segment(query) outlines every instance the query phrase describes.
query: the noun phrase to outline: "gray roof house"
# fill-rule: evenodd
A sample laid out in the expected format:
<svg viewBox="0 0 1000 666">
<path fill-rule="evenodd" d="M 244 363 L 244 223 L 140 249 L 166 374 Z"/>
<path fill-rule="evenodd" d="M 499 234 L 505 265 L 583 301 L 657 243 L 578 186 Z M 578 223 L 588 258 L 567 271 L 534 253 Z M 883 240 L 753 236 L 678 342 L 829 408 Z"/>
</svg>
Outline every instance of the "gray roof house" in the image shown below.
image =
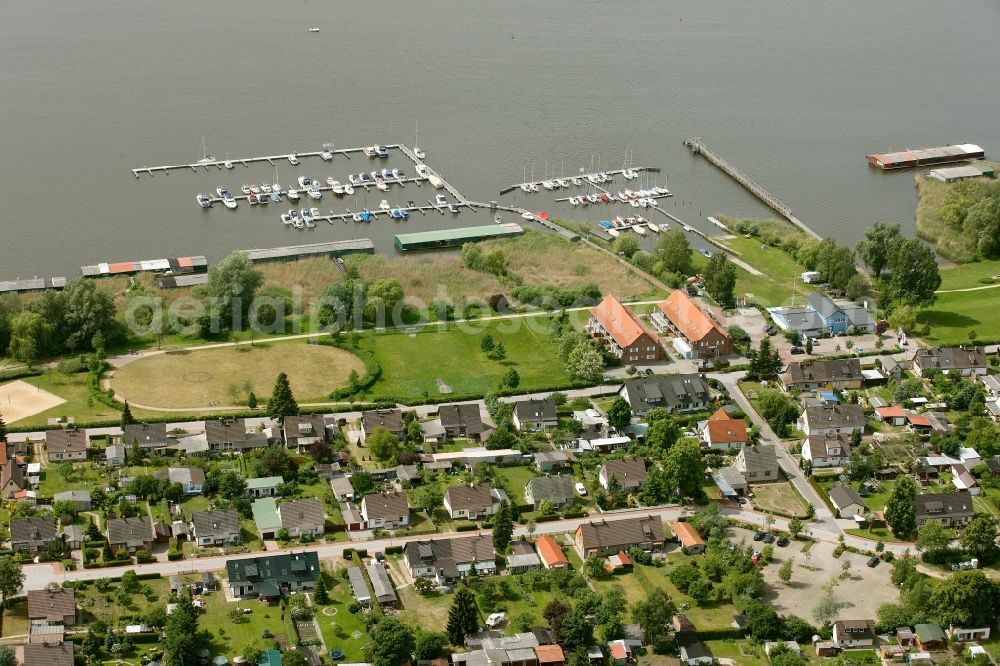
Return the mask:
<svg viewBox="0 0 1000 666">
<path fill-rule="evenodd" d="M 867 418 L 861 405 L 855 404 L 835 404 L 831 405 L 812 405 L 807 407 L 799 417 L 797 425 L 807 436 L 844 434 L 849 435 L 856 431 L 863 434 L 867 425 Z"/>
<path fill-rule="evenodd" d="M 362 412 L 361 423 L 361 441 L 364 442 L 372 433 L 377 427 L 383 427 L 387 429 L 401 441 L 405 436 L 405 425 L 403 419 L 401 409 L 387 409 L 369 410 Z"/>
<path fill-rule="evenodd" d="M 704 408 L 710 400 L 710 392 L 708 382 L 701 374 L 677 374 L 664 376 L 627 379 L 619 394 L 628 401 L 634 416 L 643 416 L 655 407 L 663 407 L 672 412 L 692 411 Z"/>
<path fill-rule="evenodd" d="M 835 389 L 854 389 L 861 388 L 864 379 L 862 374 L 861 363 L 857 357 L 847 359 L 821 359 L 789 363 L 787 371 L 779 376 L 783 389 L 787 391 L 794 388 L 804 391 L 814 390 L 821 387 L 831 387 Z"/>
<path fill-rule="evenodd" d="M 496 573 L 496 553 L 490 535 L 475 535 L 475 536 L 409 541 L 404 547 L 404 560 L 412 578 L 424 577 L 437 582 L 441 585 L 450 585 L 470 575 L 491 575 Z"/>
<path fill-rule="evenodd" d="M 91 496 L 89 491 L 79 490 L 69 490 L 53 494 L 53 501 L 68 501 L 73 502 L 78 511 L 89 511 L 91 508 Z"/>
<path fill-rule="evenodd" d="M 765 445 L 755 445 L 741 449 L 736 458 L 734 465 L 744 477 L 747 483 L 750 484 L 776 481 L 780 479 L 779 468 L 774 445 Z"/>
<path fill-rule="evenodd" d="M 576 531 L 574 544 L 581 557 L 614 555 L 633 546 L 648 551 L 657 551 L 662 549 L 664 544 L 664 527 L 661 519 L 655 515 L 623 519 L 592 521 L 581 524 Z"/>
<path fill-rule="evenodd" d="M 915 374 L 922 377 L 925 371 L 932 369 L 937 369 L 944 373 L 955 371 L 963 376 L 978 375 L 987 375 L 988 367 L 984 346 L 963 346 L 948 348 L 934 348 L 918 349 L 913 359 L 913 369 Z"/>
<path fill-rule="evenodd" d="M 857 515 L 864 515 L 867 511 L 867 506 L 863 499 L 857 491 L 848 486 L 838 485 L 831 489 L 829 493 L 829 499 L 838 512 L 838 517 L 843 518 L 851 518 Z"/>
<path fill-rule="evenodd" d="M 330 484 L 336 501 L 353 500 L 355 495 L 353 487 L 349 478 L 342 475 L 330 477 Z"/>
<path fill-rule="evenodd" d="M 194 537 L 198 546 L 220 546 L 239 544 L 241 531 L 239 515 L 234 509 L 217 509 L 206 511 L 196 511 L 192 512 L 191 524 Z"/>
<path fill-rule="evenodd" d="M 573 454 L 564 450 L 556 450 L 554 451 L 544 451 L 534 454 L 535 467 L 542 472 L 550 472 L 562 470 L 570 468 L 573 460 Z"/>
<path fill-rule="evenodd" d="M 392 530 L 409 526 L 409 507 L 406 493 L 378 493 L 365 496 L 361 503 L 361 513 L 368 529 L 383 529 Z"/>
<path fill-rule="evenodd" d="M 348 580 L 351 586 L 353 598 L 364 607 L 369 607 L 371 603 L 371 594 L 361 570 L 358 566 L 352 565 L 347 568 Z"/>
<path fill-rule="evenodd" d="M 284 417 L 282 428 L 285 447 L 301 450 L 312 444 L 323 441 L 328 441 L 325 418 L 320 414 L 307 414 L 303 415 L 292 415 Z"/>
<path fill-rule="evenodd" d="M 66 641 L 58 644 L 38 643 L 30 643 L 23 646 L 23 666 L 74 666 L 74 642 Z"/>
<path fill-rule="evenodd" d="M 27 609 L 28 619 L 31 624 L 75 626 L 76 622 L 76 607 L 75 590 L 71 588 L 62 588 L 58 589 L 45 589 L 31 590 L 27 592 Z"/>
<path fill-rule="evenodd" d="M 181 484 L 184 494 L 189 495 L 197 495 L 202 493 L 204 482 L 205 484 L 205 473 L 201 468 L 195 467 L 170 467 L 166 470 L 158 470 L 154 473 L 154 477 L 167 480 L 172 484 Z"/>
<path fill-rule="evenodd" d="M 518 431 L 539 431 L 555 428 L 558 424 L 558 419 L 556 405 L 550 398 L 515 401 L 512 419 L 513 424 Z"/>
<path fill-rule="evenodd" d="M 50 462 L 75 461 L 86 460 L 88 443 L 85 431 L 75 428 L 70 429 L 48 430 L 45 437 L 47 455 Z"/>
<path fill-rule="evenodd" d="M 305 535 L 310 535 L 316 537 L 321 536 L 325 530 L 325 514 L 322 504 L 315 498 L 306 499 L 278 504 L 278 511 L 282 528 L 288 530 L 289 536 L 295 538 Z"/>
<path fill-rule="evenodd" d="M 319 557 L 315 551 L 305 551 L 242 559 L 232 559 L 226 562 L 227 578 L 226 583 L 229 587 L 231 596 L 241 598 L 251 597 L 274 598 L 280 597 L 283 593 L 312 591 L 320 575 Z"/>
<path fill-rule="evenodd" d="M 928 522 L 936 522 L 947 527 L 961 527 L 968 523 L 974 515 L 973 506 L 973 497 L 969 492 L 961 491 L 942 493 L 922 493 L 915 496 L 914 501 L 916 512 L 917 529 Z"/>
<path fill-rule="evenodd" d="M 445 491 L 443 501 L 445 508 L 452 519 L 461 518 L 472 520 L 478 520 L 495 514 L 499 507 L 501 501 L 508 498 L 502 490 L 491 488 L 487 482 L 473 485 L 467 484 L 452 486 Z"/>
<path fill-rule="evenodd" d="M 164 452 L 173 442 L 167 435 L 166 423 L 138 423 L 136 424 L 128 424 L 123 427 L 122 443 L 129 448 L 135 443 L 144 451 Z"/>
<path fill-rule="evenodd" d="M 573 504 L 575 499 L 574 490 L 574 484 L 571 477 L 560 475 L 533 477 L 526 486 L 524 494 L 525 500 L 537 510 L 542 501 L 548 500 L 557 511 L 565 507 Z"/>
<path fill-rule="evenodd" d="M 480 411 L 479 405 L 475 403 L 441 405 L 438 410 L 439 419 L 447 439 L 468 439 L 472 441 L 485 441 L 494 429 L 484 423 Z"/>
<path fill-rule="evenodd" d="M 382 606 L 394 606 L 397 602 L 397 597 L 384 565 L 377 561 L 373 560 L 366 569 L 372 584 L 375 600 Z"/>
<path fill-rule="evenodd" d="M 637 458 L 626 458 L 619 460 L 607 460 L 600 469 L 599 476 L 600 485 L 607 490 L 612 476 L 616 479 L 626 493 L 636 492 L 646 480 L 648 474 L 646 470 L 645 460 Z"/>
<path fill-rule="evenodd" d="M 16 552 L 25 552 L 35 554 L 43 550 L 56 540 L 56 520 L 51 516 L 11 519 L 10 526 L 12 549 Z"/>
<path fill-rule="evenodd" d="M 105 448 L 105 455 L 106 465 L 119 467 L 124 466 L 126 462 L 126 448 L 122 445 L 110 445 Z"/>
<path fill-rule="evenodd" d="M 123 550 L 132 553 L 140 549 L 151 549 L 155 536 L 150 516 L 146 515 L 141 517 L 132 517 L 108 520 L 107 524 L 108 540 L 112 550 Z"/>
<path fill-rule="evenodd" d="M 220 418 L 205 421 L 205 434 L 210 452 L 239 452 L 245 450 L 257 448 L 265 448 L 268 444 L 268 439 L 266 434 L 262 432 L 247 432 L 245 418 Z"/>
</svg>

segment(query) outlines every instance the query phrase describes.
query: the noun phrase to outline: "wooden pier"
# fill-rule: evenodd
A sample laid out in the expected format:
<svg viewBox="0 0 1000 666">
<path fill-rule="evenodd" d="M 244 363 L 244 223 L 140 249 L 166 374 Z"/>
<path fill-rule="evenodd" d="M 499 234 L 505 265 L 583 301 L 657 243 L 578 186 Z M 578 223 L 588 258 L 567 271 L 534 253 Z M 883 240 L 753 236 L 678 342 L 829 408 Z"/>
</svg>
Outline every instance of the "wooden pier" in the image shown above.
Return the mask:
<svg viewBox="0 0 1000 666">
<path fill-rule="evenodd" d="M 622 203 L 628 204 L 628 201 L 623 201 L 609 191 L 598 188 L 603 190 L 609 197 L 614 197 L 609 201 L 605 202 L 600 200 L 596 202 L 587 202 L 587 205 L 594 205 Z M 636 197 L 636 200 L 641 199 L 655 199 L 670 198 L 674 196 L 674 194 L 669 192 L 666 194 L 653 194 L 643 197 Z M 568 202 L 570 198 L 568 197 L 555 199 L 556 202 Z"/>
<path fill-rule="evenodd" d="M 793 215 L 792 211 L 788 206 L 743 172 L 722 158 L 703 143 L 699 137 L 684 141 L 684 145 L 690 148 L 693 154 L 702 156 L 715 165 L 743 186 L 760 200 L 790 222 L 818 240 L 822 237 Z"/>
<path fill-rule="evenodd" d="M 228 160 L 203 160 L 195 163 L 134 168 L 130 170 L 135 177 L 139 178 L 141 174 L 155 175 L 155 172 L 162 172 L 166 174 L 174 170 L 190 170 L 197 173 L 202 168 L 209 172 L 214 168 L 220 171 L 224 170 L 227 161 L 231 164 L 234 169 L 237 164 L 248 168 L 252 163 L 266 162 L 273 166 L 278 162 L 288 162 L 290 166 L 289 157 L 294 155 L 297 159 L 309 157 L 318 157 L 325 151 L 296 152 L 287 154 L 244 158 L 236 158 Z M 352 154 L 359 153 L 363 154 L 364 148 L 350 148 L 331 151 L 334 156 L 343 155 L 349 159 Z M 395 145 L 385 145 L 387 149 L 395 148 Z"/>
<path fill-rule="evenodd" d="M 600 188 L 600 184 L 596 184 L 587 179 L 591 176 L 595 176 L 599 173 L 604 173 L 610 176 L 618 175 L 624 172 L 626 169 L 615 169 L 613 170 L 605 170 L 601 172 L 595 172 L 587 174 L 582 174 L 549 178 L 533 181 L 527 181 L 509 186 L 500 191 L 501 196 L 502 195 L 518 189 L 525 185 L 537 186 L 541 187 L 543 182 L 551 182 L 557 180 L 561 180 L 570 181 L 575 178 L 584 181 L 579 187 L 587 187 L 596 185 Z M 630 171 L 639 172 L 659 173 L 660 169 L 656 167 L 636 167 L 627 169 Z"/>
</svg>

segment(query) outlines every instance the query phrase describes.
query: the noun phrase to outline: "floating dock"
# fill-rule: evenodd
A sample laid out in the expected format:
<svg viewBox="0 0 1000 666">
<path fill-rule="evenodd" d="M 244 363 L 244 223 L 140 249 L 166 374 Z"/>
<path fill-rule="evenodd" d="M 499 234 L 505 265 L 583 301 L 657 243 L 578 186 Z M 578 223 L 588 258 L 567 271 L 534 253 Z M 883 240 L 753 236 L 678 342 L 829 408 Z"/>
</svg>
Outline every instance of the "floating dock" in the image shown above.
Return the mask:
<svg viewBox="0 0 1000 666">
<path fill-rule="evenodd" d="M 166 174 L 174 170 L 190 170 L 196 172 L 200 169 L 207 171 L 226 169 L 225 165 L 228 161 L 232 166 L 240 165 L 247 167 L 254 163 L 266 162 L 273 166 L 283 161 L 291 165 L 290 157 L 294 157 L 298 160 L 308 157 L 320 157 L 324 150 L 305 152 L 293 152 L 287 154 L 222 160 L 206 159 L 193 163 L 134 168 L 130 170 L 137 179 L 142 174 L 153 176 L 155 172 L 162 172 Z M 350 159 L 352 154 L 364 154 L 365 148 L 337 149 L 331 151 L 334 156 L 341 155 Z M 397 148 L 397 145 L 385 145 L 387 149 Z M 370 158 L 374 159 L 385 159 L 383 158 Z"/>
<path fill-rule="evenodd" d="M 813 237 L 821 240 L 823 238 L 794 216 L 790 208 L 780 200 L 740 170 L 709 149 L 698 137 L 684 141 L 684 145 L 690 148 L 693 154 L 702 156 L 742 185 L 764 203 L 790 222 Z"/>
<path fill-rule="evenodd" d="M 523 234 L 523 228 L 517 223 L 505 223 L 483 226 L 471 227 L 395 235 L 394 240 L 396 247 L 403 251 L 409 250 L 439 248 L 460 246 L 466 243 L 490 239 L 517 236 Z"/>
<path fill-rule="evenodd" d="M 501 196 L 502 195 L 518 189 L 525 185 L 541 187 L 546 182 L 552 182 L 560 180 L 569 181 L 576 179 L 583 181 L 580 186 L 570 185 L 570 187 L 587 187 L 601 184 L 592 182 L 589 178 L 596 177 L 600 172 L 612 176 L 621 174 L 627 169 L 615 169 L 613 170 L 604 170 L 587 174 L 583 174 L 546 178 L 539 180 L 527 181 L 509 186 L 500 191 Z M 653 167 L 634 167 L 626 170 L 637 172 L 642 172 L 659 173 L 661 169 Z M 555 188 L 555 190 L 544 190 L 547 191 L 555 191 L 562 188 Z"/>
<path fill-rule="evenodd" d="M 208 280 L 208 274 L 200 274 L 169 276 L 158 277 L 156 281 L 158 287 L 162 289 L 190 287 L 206 284 Z"/>
<path fill-rule="evenodd" d="M 57 290 L 65 288 L 68 279 L 64 277 L 42 278 L 34 277 L 30 278 L 0 281 L 0 293 L 20 293 L 45 290 Z"/>
<path fill-rule="evenodd" d="M 867 155 L 869 165 L 885 170 L 890 170 L 964 161 L 972 159 L 980 159 L 985 157 L 984 149 L 974 144 L 959 144 L 949 146 Z"/>
<path fill-rule="evenodd" d="M 253 262 L 291 260 L 312 256 L 319 256 L 338 257 L 350 254 L 359 253 L 371 254 L 375 252 L 374 245 L 370 239 L 363 238 L 340 241 L 334 241 L 310 244 L 263 249 L 255 249 L 241 251 Z"/>
<path fill-rule="evenodd" d="M 148 260 L 112 263 L 103 263 L 80 267 L 84 277 L 97 277 L 117 275 L 128 275 L 147 272 L 154 273 L 161 273 L 170 272 L 176 275 L 207 272 L 208 266 L 207 259 L 203 256 Z"/>
</svg>

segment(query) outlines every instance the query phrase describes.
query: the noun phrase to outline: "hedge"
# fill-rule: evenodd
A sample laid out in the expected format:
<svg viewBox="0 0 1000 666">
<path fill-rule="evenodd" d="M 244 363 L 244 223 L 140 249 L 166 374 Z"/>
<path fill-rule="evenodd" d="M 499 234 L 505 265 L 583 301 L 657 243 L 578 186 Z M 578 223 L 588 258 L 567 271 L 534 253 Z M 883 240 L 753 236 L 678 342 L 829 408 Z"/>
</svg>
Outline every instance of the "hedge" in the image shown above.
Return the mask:
<svg viewBox="0 0 1000 666">
<path fill-rule="evenodd" d="M 365 373 L 357 382 L 352 385 L 333 390 L 328 396 L 333 400 L 341 400 L 364 391 L 372 387 L 381 376 L 382 369 L 373 353 L 348 345 L 338 340 L 330 339 L 322 339 L 317 343 L 342 349 L 360 357 L 365 367 Z"/>
<path fill-rule="evenodd" d="M 455 531 L 458 532 L 474 531 L 480 529 L 477 524 L 463 524 L 455 527 Z"/>
<path fill-rule="evenodd" d="M 88 562 L 84 564 L 84 569 L 106 568 L 133 564 L 132 557 L 127 559 L 117 560 L 113 560 L 102 562 Z"/>
<path fill-rule="evenodd" d="M 389 546 L 385 548 L 385 555 L 396 554 L 401 554 L 403 551 L 403 546 Z"/>
<path fill-rule="evenodd" d="M 41 369 L 31 368 L 20 368 L 18 369 L 12 369 L 0 372 L 0 381 L 7 381 L 41 375 L 42 373 Z"/>
<path fill-rule="evenodd" d="M 149 580 L 162 579 L 162 574 L 153 572 L 155 573 L 149 573 L 139 574 L 136 576 L 137 580 Z"/>
</svg>

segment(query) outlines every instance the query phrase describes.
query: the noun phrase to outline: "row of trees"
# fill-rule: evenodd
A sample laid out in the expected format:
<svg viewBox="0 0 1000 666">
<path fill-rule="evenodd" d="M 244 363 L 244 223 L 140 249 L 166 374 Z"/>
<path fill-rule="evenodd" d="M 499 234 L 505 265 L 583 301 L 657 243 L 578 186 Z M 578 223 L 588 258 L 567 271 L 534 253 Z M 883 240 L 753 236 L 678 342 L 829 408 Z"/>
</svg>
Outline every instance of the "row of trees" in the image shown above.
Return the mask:
<svg viewBox="0 0 1000 666">
<path fill-rule="evenodd" d="M 966 252 L 971 258 L 992 258 L 1000 256 L 1000 186 L 996 183 L 981 179 L 966 179 L 952 186 L 938 212 L 940 219 L 959 236 Z"/>
</svg>

